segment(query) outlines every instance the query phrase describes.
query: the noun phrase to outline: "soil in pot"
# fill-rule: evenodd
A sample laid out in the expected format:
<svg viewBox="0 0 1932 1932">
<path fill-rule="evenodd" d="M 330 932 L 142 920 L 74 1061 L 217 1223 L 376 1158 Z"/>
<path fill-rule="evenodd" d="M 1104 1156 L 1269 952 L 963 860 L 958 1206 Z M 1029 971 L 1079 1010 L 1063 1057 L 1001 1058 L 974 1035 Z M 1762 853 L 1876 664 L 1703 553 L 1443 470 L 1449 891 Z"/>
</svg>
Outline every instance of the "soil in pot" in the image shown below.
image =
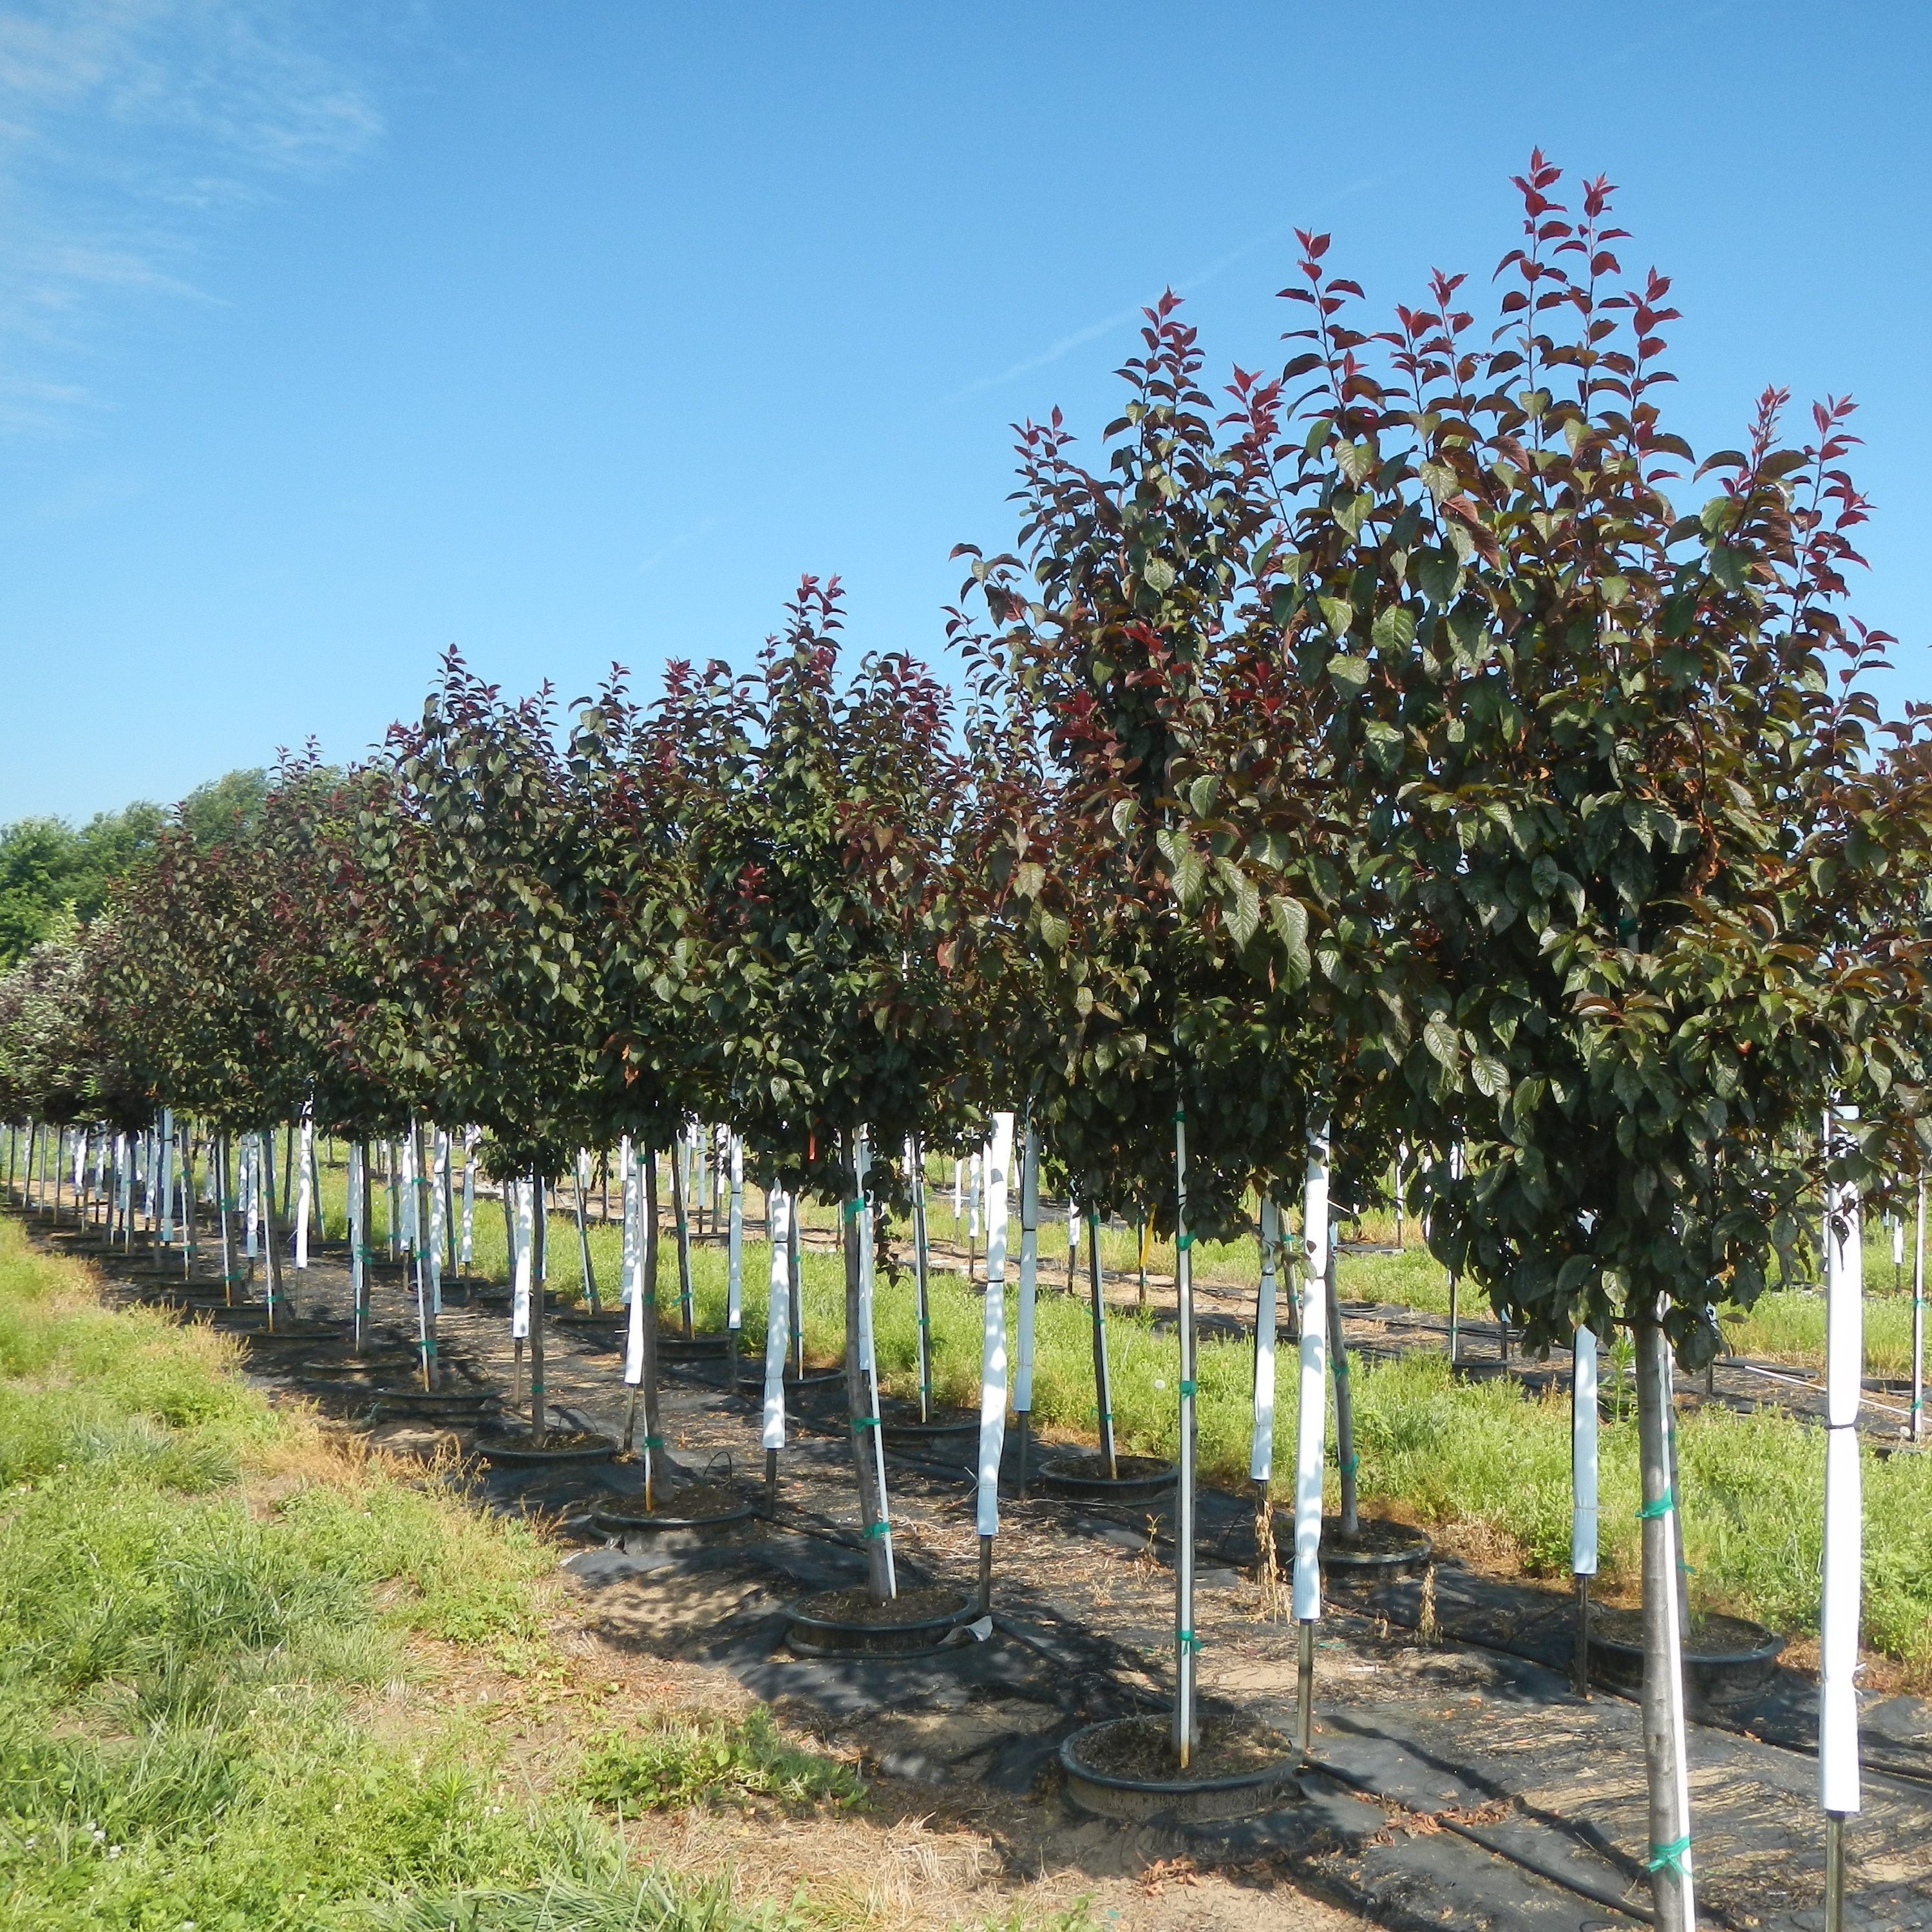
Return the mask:
<svg viewBox="0 0 1932 1932">
<path fill-rule="evenodd" d="M 541 1447 L 532 1442 L 526 1430 L 478 1438 L 474 1446 L 476 1453 L 486 1460 L 521 1462 L 592 1461 L 606 1460 L 614 1456 L 620 1445 L 614 1438 L 593 1432 L 548 1431 Z"/>
<path fill-rule="evenodd" d="M 1368 1516 L 1360 1516 L 1354 1536 L 1343 1535 L 1340 1516 L 1324 1516 L 1322 1527 L 1321 1556 L 1323 1562 L 1342 1569 L 1357 1568 L 1387 1573 L 1425 1562 L 1432 1552 L 1432 1543 L 1425 1532 L 1412 1525 Z M 1293 1516 L 1282 1512 L 1276 1518 L 1277 1546 L 1293 1549 L 1294 1528 Z"/>
<path fill-rule="evenodd" d="M 1052 1454 L 1041 1466 L 1040 1473 L 1050 1480 L 1063 1479 L 1084 1483 L 1141 1484 L 1172 1480 L 1176 1473 L 1175 1465 L 1160 1458 L 1126 1454 L 1116 1455 L 1114 1471 L 1111 1474 L 1105 1460 L 1096 1452 Z"/>
<path fill-rule="evenodd" d="M 1292 1760 L 1295 1748 L 1287 1737 L 1249 1720 L 1209 1715 L 1198 1720 L 1197 1742 L 1184 1772 L 1175 1760 L 1169 1718 L 1163 1715 L 1132 1718 L 1097 1726 L 1079 1736 L 1073 1754 L 1079 1765 L 1102 1775 L 1144 1782 L 1199 1781 L 1245 1777 Z"/>
<path fill-rule="evenodd" d="M 606 1503 L 596 1511 L 597 1522 L 618 1531 L 658 1528 L 674 1529 L 734 1520 L 750 1515 L 754 1505 L 746 1495 L 727 1483 L 698 1483 L 671 1491 L 659 1491 L 656 1510 L 645 1511 L 641 1493 Z"/>
<path fill-rule="evenodd" d="M 730 1340 L 728 1332 L 700 1331 L 687 1338 L 680 1330 L 660 1330 L 657 1346 L 661 1359 L 669 1360 L 722 1358 L 729 1353 Z"/>
<path fill-rule="evenodd" d="M 881 1424 L 889 1443 L 895 1437 L 916 1438 L 921 1436 L 948 1436 L 978 1432 L 981 1419 L 977 1412 L 952 1408 L 933 1408 L 923 1421 L 916 1403 L 893 1399 L 881 1404 Z"/>
<path fill-rule="evenodd" d="M 965 1602 L 958 1592 L 944 1586 L 928 1586 L 904 1592 L 885 1603 L 876 1602 L 865 1587 L 856 1586 L 821 1592 L 800 1602 L 796 1607 L 800 1615 L 858 1628 L 886 1630 L 926 1622 L 963 1611 Z"/>
<path fill-rule="evenodd" d="M 1694 1616 L 1682 1634 L 1682 1648 L 1687 1661 L 1715 1661 L 1755 1654 L 1768 1646 L 1781 1646 L 1782 1640 L 1755 1622 L 1718 1613 Z M 1589 1628 L 1592 1642 L 1641 1652 L 1644 1641 L 1641 1610 L 1592 1605 Z"/>
<path fill-rule="evenodd" d="M 1747 1694 L 1769 1682 L 1784 1646 L 1784 1639 L 1754 1622 L 1717 1613 L 1694 1616 L 1681 1636 L 1685 1678 L 1691 1704 Z M 1640 1610 L 1593 1605 L 1589 1622 L 1592 1676 L 1606 1684 L 1628 1690 L 1641 1685 L 1643 1667 L 1642 1612 Z"/>
<path fill-rule="evenodd" d="M 391 1374 L 412 1365 L 416 1358 L 414 1351 L 392 1351 L 368 1353 L 359 1357 L 352 1354 L 305 1359 L 296 1365 L 298 1372 L 304 1376 L 346 1378 L 374 1374 Z"/>
<path fill-rule="evenodd" d="M 394 1415 L 478 1420 L 497 1409 L 501 1399 L 494 1393 L 472 1390 L 424 1390 L 420 1386 L 390 1389 L 379 1392 L 379 1407 Z"/>
</svg>

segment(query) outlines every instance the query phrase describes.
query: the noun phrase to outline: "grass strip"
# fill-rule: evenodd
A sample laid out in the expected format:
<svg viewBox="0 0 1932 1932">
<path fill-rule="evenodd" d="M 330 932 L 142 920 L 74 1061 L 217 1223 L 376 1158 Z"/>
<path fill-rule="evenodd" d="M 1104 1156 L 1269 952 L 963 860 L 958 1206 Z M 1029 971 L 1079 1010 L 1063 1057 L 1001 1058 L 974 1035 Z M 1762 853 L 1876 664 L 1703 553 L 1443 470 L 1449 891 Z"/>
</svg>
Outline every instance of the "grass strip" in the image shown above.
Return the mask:
<svg viewBox="0 0 1932 1932">
<path fill-rule="evenodd" d="M 0 1928 L 58 1932 L 106 1927 L 166 1932 L 434 1926 L 777 1928 L 796 1922 L 790 1909 L 740 1906 L 727 1884 L 635 1868 L 572 1762 L 548 1782 L 506 1761 L 497 1726 L 439 1705 L 437 1671 L 464 1664 L 541 1676 L 556 1607 L 554 1550 L 525 1527 L 478 1514 L 448 1486 L 272 1412 L 240 1377 L 232 1342 L 144 1310 L 106 1311 L 81 1266 L 32 1250 L 16 1222 L 0 1223 Z M 652 1776 L 680 1804 L 745 1796 L 747 1753 L 778 1796 L 835 1786 L 844 1767 L 816 1769 L 765 1720 L 735 1752 L 728 1735 L 664 1733 Z"/>
</svg>

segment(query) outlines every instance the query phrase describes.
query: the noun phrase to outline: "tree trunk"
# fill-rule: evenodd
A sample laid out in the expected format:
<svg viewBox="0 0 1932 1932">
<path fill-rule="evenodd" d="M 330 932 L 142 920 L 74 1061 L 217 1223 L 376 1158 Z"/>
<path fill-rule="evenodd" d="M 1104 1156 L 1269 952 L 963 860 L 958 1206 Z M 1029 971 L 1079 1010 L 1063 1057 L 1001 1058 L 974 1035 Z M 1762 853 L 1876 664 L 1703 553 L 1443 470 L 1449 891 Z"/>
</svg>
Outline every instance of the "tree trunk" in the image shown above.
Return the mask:
<svg viewBox="0 0 1932 1932">
<path fill-rule="evenodd" d="M 273 1136 L 272 1130 L 260 1135 L 260 1211 L 268 1307 L 266 1325 L 271 1333 L 275 1330 L 279 1318 L 284 1315 L 283 1285 L 275 1214 Z"/>
<path fill-rule="evenodd" d="M 1111 1394 L 1111 1381 L 1106 1342 L 1104 1286 L 1100 1244 L 1100 1222 L 1098 1214 L 1090 1210 L 1088 1216 L 1089 1270 L 1091 1304 L 1090 1336 L 1101 1456 L 1108 1480 L 1116 1479 L 1118 1474 Z"/>
<path fill-rule="evenodd" d="M 658 1204 L 656 1157 L 655 1150 L 648 1152 L 643 1162 L 639 1295 L 643 1304 L 640 1332 L 639 1389 L 644 1420 L 644 1458 L 646 1513 L 656 1510 L 662 1472 L 661 1458 L 664 1447 L 658 1376 Z"/>
<path fill-rule="evenodd" d="M 190 1133 L 184 1128 L 182 1136 L 181 1164 L 183 1219 L 183 1270 L 184 1280 L 191 1276 L 196 1252 L 196 1226 L 194 1180 L 194 1142 Z"/>
<path fill-rule="evenodd" d="M 862 1254 L 852 1225 L 865 1206 L 850 1139 L 847 1147 L 846 1201 L 843 1208 L 846 1329 L 845 1367 L 850 1436 L 854 1454 L 870 1594 L 875 1602 L 886 1603 L 893 1595 L 886 1523 L 872 1447 L 868 1438 L 878 1426 L 873 1392 L 862 1358 Z"/>
<path fill-rule="evenodd" d="M 786 1242 L 787 1262 L 792 1346 L 796 1378 L 802 1382 L 806 1370 L 806 1343 L 802 1304 L 802 1196 L 790 1196 Z"/>
<path fill-rule="evenodd" d="M 227 1305 L 234 1306 L 238 1276 L 237 1244 L 233 1223 L 236 1205 L 232 1170 L 231 1141 L 225 1132 L 217 1136 L 216 1144 L 218 1215 L 220 1224 L 224 1294 Z M 132 1194 L 130 1187 L 128 1206 L 129 1222 L 132 1220 Z"/>
<path fill-rule="evenodd" d="M 1328 1244 L 1324 1282 L 1336 1407 L 1336 1439 L 1340 1484 L 1340 1535 L 1352 1539 L 1359 1534 L 1358 1462 L 1354 1445 L 1352 1402 L 1348 1356 L 1340 1308 L 1337 1280 L 1338 1247 L 1331 1234 Z"/>
<path fill-rule="evenodd" d="M 1191 1272 L 1191 1236 L 1186 1220 L 1187 1157 L 1184 1108 L 1177 1106 L 1175 1115 L 1176 1258 L 1177 1329 L 1179 1348 L 1178 1450 L 1174 1520 L 1174 1564 L 1175 1579 L 1175 1701 L 1171 1739 L 1180 1768 L 1189 1768 L 1197 1741 L 1196 1666 L 1198 1640 L 1194 1628 L 1196 1490 L 1197 1462 L 1196 1342 Z"/>
<path fill-rule="evenodd" d="M 1651 1881 L 1660 1932 L 1694 1932 L 1695 1918 L 1690 1859 L 1687 1753 L 1682 1660 L 1677 1521 L 1671 1481 L 1669 1342 L 1654 1315 L 1634 1318 L 1642 1526 L 1642 1615 L 1645 1655 L 1641 1712 L 1648 1794 Z"/>
<path fill-rule="evenodd" d="M 1262 1592 L 1264 1616 L 1272 1621 L 1281 1614 L 1281 1594 L 1272 1496 L 1279 1299 L 1278 1259 L 1280 1250 L 1280 1216 L 1274 1201 L 1262 1199 L 1258 1218 L 1260 1267 L 1258 1280 L 1253 1364 L 1250 1479 L 1254 1487 L 1256 1580 Z"/>
<path fill-rule="evenodd" d="M 546 1258 L 548 1213 L 542 1178 L 533 1173 L 531 1180 L 532 1196 L 531 1277 L 527 1353 L 530 1370 L 531 1444 L 535 1448 L 543 1448 L 547 1438 L 547 1398 L 544 1349 L 544 1293 L 543 1282 Z"/>
<path fill-rule="evenodd" d="M 681 1333 L 687 1340 L 695 1334 L 691 1268 L 690 1231 L 683 1174 L 683 1148 L 674 1142 L 671 1164 L 672 1204 L 679 1268 Z"/>
<path fill-rule="evenodd" d="M 371 1199 L 368 1143 L 358 1141 L 350 1144 L 346 1173 L 346 1202 L 351 1254 L 353 1352 L 359 1356 L 367 1347 L 369 1324 Z"/>
<path fill-rule="evenodd" d="M 922 1147 L 916 1137 L 909 1144 L 916 1315 L 917 1364 L 921 1421 L 930 1421 L 932 1396 L 932 1358 L 928 1244 Z"/>
<path fill-rule="evenodd" d="M 576 1228 L 578 1240 L 580 1271 L 590 1310 L 593 1315 L 602 1312 L 588 1238 L 586 1204 L 583 1167 L 580 1165 L 573 1174 Z"/>
</svg>

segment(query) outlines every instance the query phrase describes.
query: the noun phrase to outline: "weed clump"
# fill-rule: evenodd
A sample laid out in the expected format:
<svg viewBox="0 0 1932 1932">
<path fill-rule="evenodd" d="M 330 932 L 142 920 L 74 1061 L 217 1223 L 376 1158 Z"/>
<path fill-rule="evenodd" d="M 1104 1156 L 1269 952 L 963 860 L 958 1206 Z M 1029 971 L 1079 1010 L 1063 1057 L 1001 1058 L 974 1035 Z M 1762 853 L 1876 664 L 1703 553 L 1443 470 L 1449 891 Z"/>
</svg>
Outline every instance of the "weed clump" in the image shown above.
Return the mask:
<svg viewBox="0 0 1932 1932">
<path fill-rule="evenodd" d="M 682 1808 L 708 1803 L 772 1803 L 787 1808 L 852 1807 L 863 1798 L 864 1785 L 850 1765 L 796 1745 L 785 1738 L 768 1710 L 760 1707 L 738 1722 L 667 1723 L 643 1732 L 611 1735 L 589 1750 L 577 1780 L 578 1793 L 592 1804 L 624 1812 Z"/>
</svg>

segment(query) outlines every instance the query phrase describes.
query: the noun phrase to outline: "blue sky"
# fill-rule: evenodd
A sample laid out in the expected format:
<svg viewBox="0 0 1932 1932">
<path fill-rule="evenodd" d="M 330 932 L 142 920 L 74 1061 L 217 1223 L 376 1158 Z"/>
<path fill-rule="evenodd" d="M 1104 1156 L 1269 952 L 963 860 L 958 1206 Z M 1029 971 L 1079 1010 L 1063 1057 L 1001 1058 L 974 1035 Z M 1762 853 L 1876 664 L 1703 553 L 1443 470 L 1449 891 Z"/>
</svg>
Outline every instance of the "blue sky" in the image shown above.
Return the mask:
<svg viewBox="0 0 1932 1932">
<path fill-rule="evenodd" d="M 1932 699 L 1922 532 L 1932 520 L 1928 443 L 1928 16 L 1906 5 L 1140 4 L 503 4 L 503 0 L 0 0 L 0 818 L 164 799 L 314 733 L 332 757 L 353 758 L 419 702 L 439 651 L 452 642 L 509 686 L 586 689 L 614 658 L 648 679 L 666 655 L 750 660 L 802 570 L 844 575 L 854 645 L 938 652 L 956 542 L 1010 542 L 1010 423 L 1060 404 L 1089 436 L 1104 425 L 1141 303 L 1178 287 L 1217 368 L 1276 362 L 1294 226 L 1322 227 L 1379 304 L 1413 296 L 1432 263 L 1486 275 L 1516 225 L 1508 178 L 1538 142 L 1570 170 L 1618 182 L 1628 268 L 1655 262 L 1676 278 L 1677 424 L 1701 449 L 1732 442 L 1766 382 L 1860 399 L 1860 478 L 1879 503 L 1857 608 L 1903 640 L 1884 700 Z"/>
</svg>

